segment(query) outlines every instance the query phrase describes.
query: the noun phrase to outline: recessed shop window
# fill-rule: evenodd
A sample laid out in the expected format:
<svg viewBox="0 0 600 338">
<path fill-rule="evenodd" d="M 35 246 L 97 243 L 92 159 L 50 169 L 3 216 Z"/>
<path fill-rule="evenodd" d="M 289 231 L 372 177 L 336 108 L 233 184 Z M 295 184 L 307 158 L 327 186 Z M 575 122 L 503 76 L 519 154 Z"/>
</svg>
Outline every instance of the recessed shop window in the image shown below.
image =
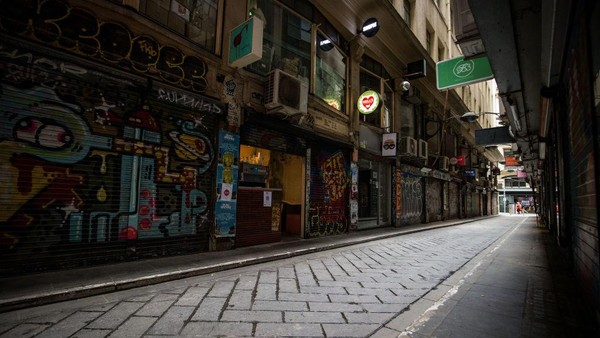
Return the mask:
<svg viewBox="0 0 600 338">
<path fill-rule="evenodd" d="M 276 68 L 307 83 L 315 84 L 311 89 L 316 96 L 321 99 L 332 108 L 341 111 L 346 111 L 346 99 L 347 59 L 348 43 L 310 2 L 305 0 L 284 0 L 280 1 L 264 0 L 249 0 L 248 5 L 250 14 L 259 18 L 264 22 L 262 59 L 245 68 L 265 76 Z M 314 56 L 314 68 L 310 62 Z"/>
<path fill-rule="evenodd" d="M 315 94 L 326 102 L 331 107 L 340 111 L 345 111 L 346 85 L 346 58 L 330 38 L 319 32 L 317 35 L 315 86 Z"/>
<path fill-rule="evenodd" d="M 360 81 L 360 92 L 362 93 L 368 90 L 376 91 L 382 99 L 383 103 L 374 111 L 368 114 L 361 114 L 360 121 L 367 124 L 380 128 L 386 129 L 392 127 L 392 118 L 394 110 L 393 101 L 393 90 L 391 89 L 393 85 L 391 77 L 380 63 L 367 56 L 363 56 L 361 64 Z"/>
<path fill-rule="evenodd" d="M 174 31 L 210 51 L 214 51 L 216 44 L 217 22 L 219 10 L 218 0 L 140 0 L 140 4 L 139 9 L 141 13 Z"/>
<path fill-rule="evenodd" d="M 308 82 L 310 66 L 311 36 L 312 27 L 311 22 L 275 2 L 271 0 L 258 0 L 252 10 L 252 14 L 260 18 L 264 21 L 263 41 L 263 58 L 247 67 L 249 69 L 264 75 L 277 68 L 292 76 Z"/>
</svg>

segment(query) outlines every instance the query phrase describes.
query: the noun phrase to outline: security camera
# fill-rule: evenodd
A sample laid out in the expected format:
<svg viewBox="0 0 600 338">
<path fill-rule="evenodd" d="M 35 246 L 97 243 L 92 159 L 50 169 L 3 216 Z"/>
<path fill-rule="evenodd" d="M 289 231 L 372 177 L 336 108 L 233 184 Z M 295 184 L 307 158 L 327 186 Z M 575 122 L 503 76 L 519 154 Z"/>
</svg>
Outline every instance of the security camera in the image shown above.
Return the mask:
<svg viewBox="0 0 600 338">
<path fill-rule="evenodd" d="M 410 82 L 406 81 L 404 81 L 401 83 L 401 87 L 403 91 L 409 91 L 411 86 Z"/>
</svg>

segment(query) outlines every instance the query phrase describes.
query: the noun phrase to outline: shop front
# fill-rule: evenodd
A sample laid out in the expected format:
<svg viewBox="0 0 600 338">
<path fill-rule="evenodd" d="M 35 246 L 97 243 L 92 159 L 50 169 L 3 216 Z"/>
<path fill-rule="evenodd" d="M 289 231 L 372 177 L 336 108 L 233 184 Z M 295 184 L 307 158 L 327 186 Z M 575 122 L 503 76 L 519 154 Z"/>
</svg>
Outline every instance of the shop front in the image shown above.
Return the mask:
<svg viewBox="0 0 600 338">
<path fill-rule="evenodd" d="M 249 246 L 280 241 L 286 237 L 297 238 L 303 238 L 303 213 L 305 209 L 305 184 L 307 144 L 304 139 L 290 134 L 281 132 L 250 123 L 246 123 L 241 129 L 240 142 L 239 194 L 238 198 L 237 225 L 235 242 L 237 247 Z"/>
<path fill-rule="evenodd" d="M 360 134 L 360 145 L 358 165 L 358 230 L 364 229 L 388 226 L 392 224 L 392 166 L 395 162 L 396 144 L 394 141 L 394 147 L 393 156 L 389 157 L 382 156 L 382 135 L 366 126 L 361 125 Z"/>
<path fill-rule="evenodd" d="M 226 111 L 223 104 L 200 93 L 156 77 L 142 76 L 125 66 L 118 67 L 92 55 L 81 57 L 32 42 L 9 43 L 8 38 L 0 44 L 2 72 L 0 100 L 2 159 L 4 166 L 4 183 L 0 189 L 2 222 L 0 245 L 3 253 L 2 272 L 13 273 L 18 270 L 59 269 L 149 257 L 207 251 L 212 223 L 210 212 L 215 180 L 214 166 L 216 130 Z M 119 65 L 127 64 L 127 57 L 123 57 Z"/>
<path fill-rule="evenodd" d="M 397 191 L 396 195 L 397 203 L 397 209 L 396 213 L 397 221 L 397 225 L 405 225 L 418 224 L 423 222 L 424 206 L 424 200 L 423 175 L 418 168 L 404 164 L 401 164 L 399 168 L 395 170 L 398 178 L 396 183 Z"/>
</svg>

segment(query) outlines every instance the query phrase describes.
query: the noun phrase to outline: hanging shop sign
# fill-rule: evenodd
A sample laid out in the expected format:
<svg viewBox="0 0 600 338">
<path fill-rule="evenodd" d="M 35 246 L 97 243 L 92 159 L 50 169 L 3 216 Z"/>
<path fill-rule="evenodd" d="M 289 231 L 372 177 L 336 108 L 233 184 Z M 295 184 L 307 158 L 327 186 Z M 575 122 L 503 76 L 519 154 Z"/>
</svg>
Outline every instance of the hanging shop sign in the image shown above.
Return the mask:
<svg viewBox="0 0 600 338">
<path fill-rule="evenodd" d="M 464 166 L 465 164 L 465 160 L 464 156 L 460 155 L 462 156 L 451 157 L 449 160 L 449 164 L 455 166 Z"/>
<path fill-rule="evenodd" d="M 463 56 L 441 61 L 436 64 L 437 86 L 438 90 L 443 90 L 462 86 L 474 83 L 485 81 L 493 78 L 493 73 L 488 59 L 486 56 L 482 56 L 465 60 Z"/>
<path fill-rule="evenodd" d="M 382 134 L 382 144 L 381 155 L 384 156 L 389 156 L 393 157 L 396 156 L 397 152 L 397 133 L 386 133 Z"/>
<path fill-rule="evenodd" d="M 519 166 L 520 163 L 519 162 L 516 156 L 505 156 L 505 165 L 508 166 Z"/>
<path fill-rule="evenodd" d="M 380 98 L 378 93 L 372 90 L 367 90 L 360 95 L 357 102 L 357 106 L 360 113 L 366 115 L 373 113 L 378 107 L 380 103 Z"/>
<path fill-rule="evenodd" d="M 261 59 L 262 59 L 263 45 L 263 29 L 264 25 L 262 20 L 254 16 L 235 28 L 230 32 L 229 45 L 229 64 L 233 67 L 244 67 Z"/>
<path fill-rule="evenodd" d="M 474 169 L 465 169 L 464 172 L 464 176 L 467 177 L 475 177 L 476 175 L 476 170 Z"/>
</svg>

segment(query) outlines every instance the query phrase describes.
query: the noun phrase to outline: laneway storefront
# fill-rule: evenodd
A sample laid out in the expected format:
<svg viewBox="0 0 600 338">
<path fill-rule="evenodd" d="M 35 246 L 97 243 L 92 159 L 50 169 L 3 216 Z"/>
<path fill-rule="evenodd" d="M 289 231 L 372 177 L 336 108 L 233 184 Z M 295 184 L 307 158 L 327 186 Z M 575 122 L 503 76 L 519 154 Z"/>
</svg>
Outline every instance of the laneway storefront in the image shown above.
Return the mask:
<svg viewBox="0 0 600 338">
<path fill-rule="evenodd" d="M 406 165 L 401 165 L 399 169 L 396 169 L 396 174 L 399 178 L 399 182 L 396 183 L 400 190 L 397 194 L 397 197 L 399 204 L 397 216 L 398 220 L 397 225 L 403 225 L 418 224 L 422 222 L 424 210 L 424 196 L 423 179 L 422 174 L 418 168 Z"/>
<path fill-rule="evenodd" d="M 449 217 L 448 212 L 450 204 L 449 184 L 450 175 L 438 170 L 434 170 L 429 173 L 429 177 L 425 177 L 426 187 L 426 201 L 425 201 L 427 216 L 427 222 L 432 222 L 444 220 Z"/>
<path fill-rule="evenodd" d="M 392 212 L 392 169 L 395 164 L 397 151 L 397 139 L 395 136 L 391 138 L 386 138 L 385 145 L 383 135 L 380 130 L 371 127 L 366 124 L 361 124 L 360 129 L 360 143 L 361 147 L 358 152 L 358 221 L 357 230 L 393 225 Z"/>
<path fill-rule="evenodd" d="M 125 66 L 118 69 L 98 55 L 90 54 L 85 58 L 48 48 L 42 44 L 3 38 L 0 65 L 2 72 L 0 102 L 2 148 L 0 152 L 4 178 L 0 206 L 2 218 L 1 241 L 3 273 L 13 273 L 17 270 L 60 269 L 99 262 L 117 262 L 128 258 L 186 253 L 208 250 L 208 241 L 213 224 L 209 210 L 212 206 L 215 175 L 212 166 L 219 120 L 227 113 L 223 104 L 200 93 L 206 84 L 187 82 L 173 74 L 161 73 L 163 77 L 142 77 L 144 72 L 137 63 L 137 72 Z M 200 59 L 179 52 L 179 57 L 205 69 L 209 66 Z M 133 63 L 135 54 L 119 57 L 121 64 Z M 98 53 L 107 52 L 108 46 L 99 46 Z M 146 40 L 160 46 L 158 42 L 145 35 Z M 143 38 L 130 31 L 132 37 Z"/>
<path fill-rule="evenodd" d="M 246 204 L 245 197 L 257 199 L 257 194 L 263 196 L 265 191 L 272 191 L 273 205 L 272 217 L 268 217 L 257 222 L 256 214 L 261 210 L 262 206 L 240 210 L 237 215 L 238 223 L 236 238 L 236 246 L 246 246 L 279 241 L 285 238 L 311 238 L 345 233 L 349 230 L 350 178 L 351 149 L 349 145 L 345 145 L 297 126 L 260 115 L 260 120 L 246 122 L 241 128 L 240 177 L 240 190 L 242 194 L 237 202 L 242 206 Z"/>
<path fill-rule="evenodd" d="M 246 123 L 241 130 L 240 165 L 239 179 L 240 193 L 238 198 L 237 229 L 235 240 L 236 247 L 240 247 L 281 241 L 282 236 L 303 237 L 303 212 L 305 208 L 305 186 L 307 143 L 305 139 L 286 133 L 270 129 L 251 123 Z"/>
<path fill-rule="evenodd" d="M 391 178 L 392 168 L 390 162 L 379 160 L 375 157 L 364 154 L 359 160 L 358 191 L 358 229 L 363 229 L 377 227 L 386 226 L 391 224 Z"/>
</svg>

